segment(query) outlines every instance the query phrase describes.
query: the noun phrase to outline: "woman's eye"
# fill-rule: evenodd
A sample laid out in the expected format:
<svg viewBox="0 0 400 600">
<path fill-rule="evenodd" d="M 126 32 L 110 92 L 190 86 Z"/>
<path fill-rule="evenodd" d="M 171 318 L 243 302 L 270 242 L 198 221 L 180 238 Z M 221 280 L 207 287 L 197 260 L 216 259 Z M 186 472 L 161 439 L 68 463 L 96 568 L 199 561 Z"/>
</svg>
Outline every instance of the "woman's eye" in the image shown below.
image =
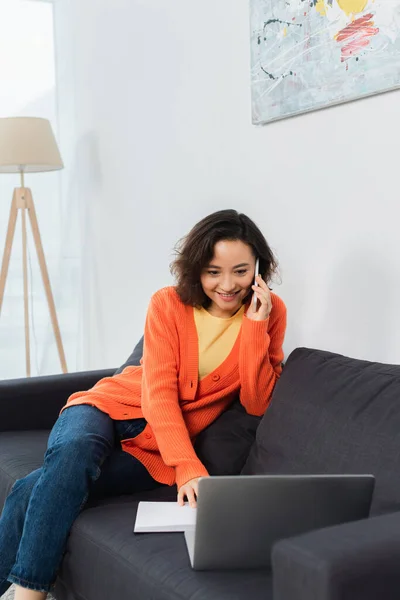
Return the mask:
<svg viewBox="0 0 400 600">
<path fill-rule="evenodd" d="M 209 269 L 208 274 L 212 276 L 216 276 L 220 273 L 217 271 L 210 271 Z"/>
<path fill-rule="evenodd" d="M 239 275 L 243 276 L 244 275 L 247 273 L 247 269 L 244 269 L 236 271 L 236 274 Z"/>
</svg>

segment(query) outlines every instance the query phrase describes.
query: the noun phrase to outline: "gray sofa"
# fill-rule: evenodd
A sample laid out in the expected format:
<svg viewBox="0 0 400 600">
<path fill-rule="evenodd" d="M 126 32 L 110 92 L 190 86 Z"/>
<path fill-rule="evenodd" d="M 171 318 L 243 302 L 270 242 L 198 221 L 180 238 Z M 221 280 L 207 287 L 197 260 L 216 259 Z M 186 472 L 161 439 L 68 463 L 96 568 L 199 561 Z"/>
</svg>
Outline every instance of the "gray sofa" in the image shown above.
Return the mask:
<svg viewBox="0 0 400 600">
<path fill-rule="evenodd" d="M 216 474 L 230 472 L 282 474 L 321 473 L 374 473 L 376 484 L 370 519 L 316 531 L 278 542 L 272 552 L 272 570 L 197 572 L 191 570 L 182 533 L 133 535 L 132 531 L 138 500 L 145 498 L 176 500 L 176 489 L 164 487 L 142 495 L 119 497 L 89 504 L 74 524 L 54 593 L 58 600 L 307 600 L 399 600 L 400 590 L 400 367 L 360 361 L 321 351 L 302 348 L 294 351 L 289 358 L 276 388 L 271 406 L 261 421 L 245 415 L 237 403 L 209 428 L 196 443 L 202 458 Z M 91 387 L 99 378 L 114 374 L 112 370 L 0 382 L 0 508 L 15 480 L 40 465 L 49 431 L 67 397 L 74 391 Z"/>
</svg>

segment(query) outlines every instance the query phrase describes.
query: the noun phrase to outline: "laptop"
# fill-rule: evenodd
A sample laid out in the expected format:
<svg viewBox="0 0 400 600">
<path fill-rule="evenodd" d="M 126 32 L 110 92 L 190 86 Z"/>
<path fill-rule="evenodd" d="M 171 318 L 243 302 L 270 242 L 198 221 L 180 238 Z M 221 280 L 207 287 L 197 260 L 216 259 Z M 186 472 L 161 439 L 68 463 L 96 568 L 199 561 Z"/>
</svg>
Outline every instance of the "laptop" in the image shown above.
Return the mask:
<svg viewBox="0 0 400 600">
<path fill-rule="evenodd" d="M 375 481 L 373 475 L 333 475 L 275 476 L 258 475 L 254 476 L 225 476 L 201 478 L 199 482 L 198 506 L 195 528 L 184 532 L 192 568 L 197 570 L 238 569 L 251 569 L 270 567 L 272 546 L 278 540 L 298 535 L 312 530 L 366 518 L 369 514 Z"/>
</svg>

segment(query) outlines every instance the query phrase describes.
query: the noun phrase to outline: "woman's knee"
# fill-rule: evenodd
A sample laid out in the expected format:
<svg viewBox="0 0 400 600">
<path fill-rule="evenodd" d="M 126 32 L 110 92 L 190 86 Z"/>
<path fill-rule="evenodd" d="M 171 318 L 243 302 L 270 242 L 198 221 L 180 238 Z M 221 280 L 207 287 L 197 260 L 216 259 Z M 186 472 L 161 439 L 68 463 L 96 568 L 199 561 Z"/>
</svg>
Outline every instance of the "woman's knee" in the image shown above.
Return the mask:
<svg viewBox="0 0 400 600">
<path fill-rule="evenodd" d="M 96 434 L 83 434 L 78 437 L 68 440 L 63 441 L 50 447 L 45 454 L 44 467 L 46 470 L 53 469 L 66 484 L 69 479 L 75 480 L 79 473 L 87 475 L 94 481 L 100 476 L 100 468 L 104 461 L 110 453 L 112 449 L 112 445 L 110 441 Z"/>
<path fill-rule="evenodd" d="M 114 441 L 114 432 L 113 421 L 108 415 L 89 405 L 80 405 L 67 408 L 63 411 L 57 420 L 50 434 L 48 444 L 48 451 L 54 447 L 67 448 L 67 452 L 73 453 L 75 447 L 78 452 L 85 451 L 86 445 L 99 445 L 98 442 L 112 445 Z"/>
</svg>

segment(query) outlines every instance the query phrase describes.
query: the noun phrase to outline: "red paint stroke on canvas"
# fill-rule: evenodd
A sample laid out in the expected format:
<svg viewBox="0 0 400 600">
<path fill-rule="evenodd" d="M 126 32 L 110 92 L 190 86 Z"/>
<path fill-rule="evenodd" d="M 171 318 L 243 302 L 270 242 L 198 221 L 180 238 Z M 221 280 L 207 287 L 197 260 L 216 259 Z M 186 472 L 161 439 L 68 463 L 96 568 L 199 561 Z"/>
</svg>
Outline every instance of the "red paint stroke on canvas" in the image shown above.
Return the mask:
<svg viewBox="0 0 400 600">
<path fill-rule="evenodd" d="M 354 56 L 363 48 L 367 47 L 370 43 L 370 39 L 360 39 L 355 41 L 354 41 L 347 45 L 342 48 L 342 62 L 348 58 Z"/>
<path fill-rule="evenodd" d="M 372 13 L 368 13 L 368 14 L 355 20 L 349 25 L 340 31 L 338 33 L 335 37 L 338 42 L 343 41 L 357 34 L 361 30 L 370 28 L 377 33 L 380 29 L 373 29 L 374 22 L 370 20 L 374 17 Z"/>
<path fill-rule="evenodd" d="M 338 33 L 335 37 L 337 42 L 342 42 L 346 41 L 349 42 L 342 47 L 341 58 L 342 62 L 355 55 L 363 48 L 367 47 L 371 41 L 368 39 L 380 32 L 378 27 L 374 27 L 373 14 L 369 13 L 357 19 L 340 31 Z"/>
</svg>

